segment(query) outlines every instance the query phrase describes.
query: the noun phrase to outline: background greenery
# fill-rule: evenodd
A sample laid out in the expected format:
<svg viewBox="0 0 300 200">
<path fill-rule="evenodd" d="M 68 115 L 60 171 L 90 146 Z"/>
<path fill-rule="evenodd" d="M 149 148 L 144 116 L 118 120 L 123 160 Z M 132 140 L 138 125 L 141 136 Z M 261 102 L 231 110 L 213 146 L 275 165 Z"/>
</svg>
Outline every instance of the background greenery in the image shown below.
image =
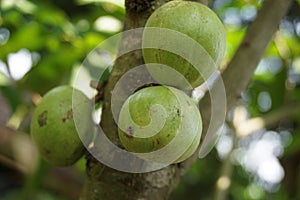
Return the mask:
<svg viewBox="0 0 300 200">
<path fill-rule="evenodd" d="M 53 87 L 63 84 L 71 84 L 77 68 L 91 50 L 107 38 L 121 31 L 125 12 L 122 1 L 88 0 L 69 1 L 65 0 L 1 0 L 0 15 L 0 199 L 77 199 L 83 184 L 85 164 L 84 158 L 71 168 L 57 168 L 49 165 L 40 159 L 30 139 L 29 126 L 32 113 L 36 104 L 43 94 Z M 237 107 L 228 116 L 225 128 L 215 149 L 205 158 L 197 161 L 188 172 L 172 196 L 171 199 L 239 199 L 300 199 L 300 131 L 300 5 L 295 1 L 290 12 L 282 21 L 279 28 L 258 67 L 248 88 L 243 93 Z M 221 65 L 223 71 L 234 54 L 248 26 L 254 19 L 262 1 L 250 0 L 217 0 L 208 2 L 210 7 L 217 13 L 224 23 L 227 35 L 227 45 L 226 54 Z M 266 122 L 261 126 L 259 120 Z"/>
</svg>

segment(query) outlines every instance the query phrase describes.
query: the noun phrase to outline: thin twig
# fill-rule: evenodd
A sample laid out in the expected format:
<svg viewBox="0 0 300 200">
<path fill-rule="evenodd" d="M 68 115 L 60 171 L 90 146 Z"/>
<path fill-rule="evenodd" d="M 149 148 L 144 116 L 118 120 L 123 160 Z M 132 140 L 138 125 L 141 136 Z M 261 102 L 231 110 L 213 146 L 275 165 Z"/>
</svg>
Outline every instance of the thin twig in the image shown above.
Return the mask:
<svg viewBox="0 0 300 200">
<path fill-rule="evenodd" d="M 236 128 L 238 135 L 238 137 L 242 138 L 248 136 L 254 132 L 259 130 L 263 128 L 267 128 L 275 125 L 282 120 L 285 119 L 292 117 L 300 111 L 300 105 L 286 105 L 288 106 L 283 106 L 282 108 L 273 111 L 260 117 L 250 118 L 252 119 L 247 120 L 242 123 L 239 124 Z"/>
<path fill-rule="evenodd" d="M 0 163 L 9 168 L 17 171 L 24 175 L 25 175 L 27 170 L 21 165 L 13 160 L 12 160 L 5 156 L 0 154 Z"/>
</svg>

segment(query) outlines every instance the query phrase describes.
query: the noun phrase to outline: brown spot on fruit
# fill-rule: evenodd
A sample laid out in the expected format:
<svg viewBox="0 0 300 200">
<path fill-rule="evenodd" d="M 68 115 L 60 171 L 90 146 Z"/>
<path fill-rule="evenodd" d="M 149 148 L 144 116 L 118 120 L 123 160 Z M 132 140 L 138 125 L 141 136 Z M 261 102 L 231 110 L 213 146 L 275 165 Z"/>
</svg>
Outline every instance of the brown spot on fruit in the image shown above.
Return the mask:
<svg viewBox="0 0 300 200">
<path fill-rule="evenodd" d="M 159 146 L 160 144 L 160 139 L 158 138 L 157 137 L 156 142 Z"/>
<path fill-rule="evenodd" d="M 125 133 L 126 137 L 131 138 L 133 138 L 134 131 L 133 127 L 129 126 L 126 132 Z"/>
<path fill-rule="evenodd" d="M 67 113 L 67 116 L 63 118 L 62 119 L 63 123 L 64 122 L 69 119 L 72 119 L 73 117 L 73 113 L 71 108 Z"/>
<path fill-rule="evenodd" d="M 38 117 L 38 123 L 40 127 L 42 127 L 46 125 L 47 123 L 47 119 L 48 111 L 46 110 L 42 112 Z"/>
</svg>

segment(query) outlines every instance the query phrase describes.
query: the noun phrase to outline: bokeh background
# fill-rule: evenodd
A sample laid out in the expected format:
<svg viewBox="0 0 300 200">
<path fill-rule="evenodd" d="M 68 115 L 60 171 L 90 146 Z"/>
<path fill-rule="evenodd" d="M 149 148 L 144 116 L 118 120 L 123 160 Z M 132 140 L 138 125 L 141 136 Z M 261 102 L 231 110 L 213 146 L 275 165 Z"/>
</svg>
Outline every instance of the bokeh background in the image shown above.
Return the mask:
<svg viewBox="0 0 300 200">
<path fill-rule="evenodd" d="M 84 180 L 85 160 L 81 159 L 76 165 L 66 168 L 59 168 L 49 165 L 40 158 L 30 138 L 30 121 L 35 107 L 43 94 L 53 87 L 64 84 L 71 84 L 81 63 L 89 52 L 107 38 L 122 31 L 125 12 L 123 0 L 44 0 L 1 0 L 0 5 L 0 200 L 29 199 L 45 200 L 56 199 L 78 199 Z M 300 199 L 300 30 L 300 0 L 294 2 L 288 15 L 282 20 L 278 29 L 259 64 L 247 89 L 243 92 L 239 101 L 234 109 L 228 113 L 224 129 L 214 150 L 205 159 L 198 159 L 185 176 L 170 198 L 174 200 L 189 199 L 273 199 Z M 262 5 L 262 0 L 208 0 L 208 4 L 217 14 L 225 25 L 227 37 L 227 50 L 220 68 L 224 70 L 238 47 L 249 25 L 255 18 L 258 10 Z"/>
</svg>

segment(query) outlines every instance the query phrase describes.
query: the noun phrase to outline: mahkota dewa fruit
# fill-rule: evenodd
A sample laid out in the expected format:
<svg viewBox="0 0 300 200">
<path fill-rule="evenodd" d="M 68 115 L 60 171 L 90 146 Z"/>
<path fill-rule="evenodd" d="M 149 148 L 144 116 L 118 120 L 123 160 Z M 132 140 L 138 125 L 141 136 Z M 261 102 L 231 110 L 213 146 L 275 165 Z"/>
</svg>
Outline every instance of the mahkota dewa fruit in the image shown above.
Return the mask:
<svg viewBox="0 0 300 200">
<path fill-rule="evenodd" d="M 172 163 L 180 162 L 191 156 L 198 147 L 202 130 L 202 121 L 198 108 L 193 100 L 183 92 L 172 87 L 160 86 L 153 86 L 141 89 L 134 93 L 126 100 L 121 109 L 118 122 L 119 128 L 119 136 L 122 143 L 126 150 L 137 153 L 143 153 L 157 152 L 157 154 L 154 153 L 152 160 L 163 163 L 171 157 L 173 157 Z M 172 146 L 166 147 L 173 142 Z M 156 160 L 159 156 L 162 159 Z M 165 149 L 170 149 L 167 151 L 162 151 Z"/>
<path fill-rule="evenodd" d="M 215 13 L 206 6 L 200 3 L 185 1 L 171 1 L 158 8 L 149 18 L 146 23 L 143 35 L 143 57 L 149 71 L 153 78 L 161 84 L 171 85 L 181 89 L 186 89 L 184 82 L 180 81 L 183 78 L 194 88 L 203 83 L 208 76 L 216 70 L 224 54 L 226 45 L 225 36 L 225 30 L 223 25 Z M 174 74 L 169 68 L 152 65 L 148 65 L 151 63 L 156 63 L 167 66 L 177 71 Z M 195 41 L 197 45 L 187 42 L 186 37 Z M 172 34 L 166 33 L 164 29 L 173 30 Z M 173 50 L 179 51 L 181 55 L 172 53 Z M 191 64 L 190 61 L 194 59 L 195 63 Z M 149 48 L 155 43 L 155 48 Z M 182 49 L 185 44 L 188 49 Z M 196 68 L 201 69 L 202 75 Z M 176 32 L 182 33 L 179 36 Z M 205 78 L 201 76 L 205 74 Z"/>
<path fill-rule="evenodd" d="M 74 164 L 83 155 L 85 148 L 82 140 L 88 142 L 92 136 L 93 125 L 91 116 L 92 110 L 92 106 L 90 100 L 80 91 L 69 86 L 59 86 L 46 93 L 37 107 L 32 118 L 31 129 L 31 134 L 34 142 L 43 158 L 50 163 L 57 166 L 68 166 Z"/>
</svg>

